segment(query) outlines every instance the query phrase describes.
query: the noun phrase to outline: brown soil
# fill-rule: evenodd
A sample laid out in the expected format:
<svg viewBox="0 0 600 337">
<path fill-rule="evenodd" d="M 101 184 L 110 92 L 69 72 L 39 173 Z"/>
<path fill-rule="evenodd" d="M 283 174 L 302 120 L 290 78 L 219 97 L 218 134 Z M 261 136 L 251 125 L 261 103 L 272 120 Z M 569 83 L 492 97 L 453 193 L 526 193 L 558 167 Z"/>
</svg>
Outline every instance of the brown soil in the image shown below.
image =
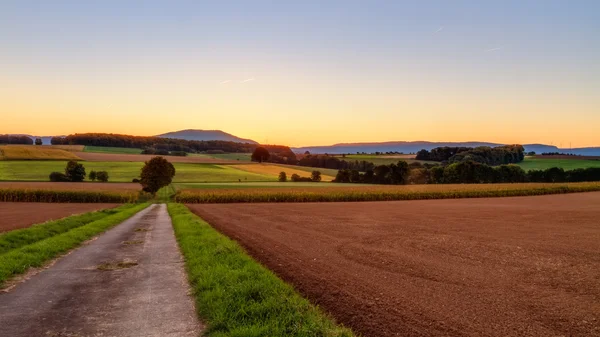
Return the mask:
<svg viewBox="0 0 600 337">
<path fill-rule="evenodd" d="M 0 182 L 0 189 L 24 189 L 43 190 L 66 191 L 134 191 L 141 190 L 141 187 L 139 183 L 121 183 L 79 182 Z"/>
<path fill-rule="evenodd" d="M 82 152 L 75 152 L 76 155 L 86 161 L 100 161 L 123 162 L 145 162 L 156 156 L 155 155 L 127 154 L 116 154 L 104 153 Z M 222 164 L 239 164 L 241 161 L 194 156 L 164 156 L 169 162 L 178 163 L 199 163 Z"/>
<path fill-rule="evenodd" d="M 600 336 L 600 192 L 578 194 L 509 198 L 350 203 L 189 205 L 191 209 L 222 232 L 241 243 L 250 254 L 291 284 L 305 296 L 328 311 L 339 321 L 366 336 Z"/>
<path fill-rule="evenodd" d="M 118 204 L 88 203 L 22 203 L 0 202 L 0 232 L 8 231 L 21 228 L 25 228 L 35 224 L 43 223 L 47 221 L 60 219 L 71 215 L 84 213 L 118 206 Z"/>
</svg>

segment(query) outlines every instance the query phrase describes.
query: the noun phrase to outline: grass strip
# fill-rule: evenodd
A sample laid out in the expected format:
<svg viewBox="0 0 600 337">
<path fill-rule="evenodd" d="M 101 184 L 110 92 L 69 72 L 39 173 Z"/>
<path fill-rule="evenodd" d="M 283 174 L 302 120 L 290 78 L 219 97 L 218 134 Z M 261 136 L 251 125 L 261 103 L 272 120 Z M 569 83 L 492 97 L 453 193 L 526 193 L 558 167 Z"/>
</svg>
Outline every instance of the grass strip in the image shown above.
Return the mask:
<svg viewBox="0 0 600 337">
<path fill-rule="evenodd" d="M 489 190 L 481 189 L 481 185 L 472 185 L 478 188 L 469 189 L 469 185 L 465 185 L 464 189 L 459 189 L 431 191 L 417 191 L 411 190 L 385 191 L 369 190 L 361 191 L 357 189 L 353 190 L 325 189 L 310 191 L 305 190 L 297 191 L 256 190 L 252 191 L 238 190 L 226 190 L 200 191 L 186 190 L 178 191 L 173 200 L 180 203 L 270 203 L 293 202 L 347 202 L 370 201 L 388 201 L 411 200 L 474 198 L 529 196 L 583 192 L 600 191 L 600 183 L 574 183 L 572 184 L 563 184 L 556 186 L 532 187 L 518 187 L 503 189 L 497 189 L 491 186 Z"/>
<path fill-rule="evenodd" d="M 4 254 L 0 255 L 0 288 L 5 281 L 14 276 L 25 272 L 31 267 L 40 267 L 46 262 L 71 249 L 98 234 L 105 231 L 129 218 L 148 206 L 148 204 L 138 204 L 120 212 L 92 222 L 85 225 L 31 244 L 10 251 Z"/>
<path fill-rule="evenodd" d="M 5 253 L 11 250 L 19 248 L 71 230 L 120 212 L 130 208 L 134 207 L 134 204 L 127 204 L 119 207 L 92 212 L 72 216 L 31 226 L 27 228 L 14 230 L 0 234 L 0 255 Z"/>
<path fill-rule="evenodd" d="M 295 292 L 292 287 L 286 284 L 270 271 L 248 256 L 238 244 L 219 233 L 209 225 L 191 212 L 184 205 L 170 203 L 168 209 L 174 227 L 177 240 L 184 255 L 187 272 L 195 296 L 198 315 L 208 326 L 204 334 L 211 337 L 235 336 L 353 336 L 351 331 L 337 325 L 321 311 Z"/>
<path fill-rule="evenodd" d="M 0 189 L 0 202 L 35 202 L 58 203 L 131 203 L 137 200 L 138 194 L 132 191 L 114 192 L 84 191 L 63 191 L 41 190 L 7 189 Z"/>
</svg>

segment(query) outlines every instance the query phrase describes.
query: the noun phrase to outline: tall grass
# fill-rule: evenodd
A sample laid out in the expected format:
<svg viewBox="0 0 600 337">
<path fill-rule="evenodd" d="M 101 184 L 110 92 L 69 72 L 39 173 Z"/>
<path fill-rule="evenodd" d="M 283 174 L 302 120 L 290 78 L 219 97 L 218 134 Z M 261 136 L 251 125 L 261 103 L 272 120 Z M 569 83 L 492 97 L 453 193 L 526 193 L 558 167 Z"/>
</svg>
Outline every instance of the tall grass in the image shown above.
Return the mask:
<svg viewBox="0 0 600 337">
<path fill-rule="evenodd" d="M 182 203 L 226 203 L 275 202 L 334 202 L 377 201 L 466 198 L 526 196 L 595 191 L 600 191 L 600 182 L 592 183 L 568 183 L 552 184 L 548 183 L 500 184 L 430 185 L 380 186 L 337 188 L 283 189 L 269 189 L 241 190 L 237 189 L 203 190 L 180 190 L 175 196 L 175 201 Z"/>
<path fill-rule="evenodd" d="M 104 231 L 122 222 L 148 206 L 148 204 L 138 204 L 111 215 L 56 235 L 10 250 L 0 255 L 0 288 L 5 281 L 14 276 L 25 272 L 32 267 L 39 267 L 49 260 L 77 246 L 83 242 Z"/>
<path fill-rule="evenodd" d="M 0 189 L 0 202 L 36 202 L 59 203 L 126 203 L 135 202 L 137 198 L 137 193 L 133 191 L 111 192 L 89 191 L 63 191 L 41 190 L 13 189 Z"/>
<path fill-rule="evenodd" d="M 0 255 L 17 248 L 40 241 L 45 239 L 68 231 L 72 229 L 77 228 L 101 219 L 121 212 L 135 206 L 132 204 L 127 204 L 116 208 L 108 209 L 71 216 L 61 219 L 47 222 L 22 229 L 15 230 L 0 234 Z"/>
<path fill-rule="evenodd" d="M 172 218 L 177 240 L 185 258 L 186 267 L 195 298 L 198 314 L 208 326 L 204 334 L 210 336 L 353 336 L 350 331 L 336 325 L 319 310 L 297 294 L 292 288 L 247 255 L 238 244 L 222 235 L 188 210 L 185 206 L 178 204 L 168 204 L 168 211 Z"/>
</svg>

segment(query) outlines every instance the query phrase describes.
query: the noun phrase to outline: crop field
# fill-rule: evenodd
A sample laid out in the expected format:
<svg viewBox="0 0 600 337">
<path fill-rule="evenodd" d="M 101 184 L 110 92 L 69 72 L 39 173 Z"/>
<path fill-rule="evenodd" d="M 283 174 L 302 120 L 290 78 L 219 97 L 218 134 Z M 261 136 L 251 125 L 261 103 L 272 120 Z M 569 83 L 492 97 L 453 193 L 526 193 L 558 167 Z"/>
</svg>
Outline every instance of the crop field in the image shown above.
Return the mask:
<svg viewBox="0 0 600 337">
<path fill-rule="evenodd" d="M 277 175 L 258 174 L 237 169 L 235 165 L 192 164 L 188 163 L 173 163 L 176 169 L 176 174 L 174 178 L 174 182 L 224 182 L 247 181 L 277 181 Z M 0 161 L 0 180 L 9 181 L 48 181 L 49 174 L 54 171 L 63 172 L 66 165 L 65 161 Z M 135 178 L 139 177 L 140 171 L 144 164 L 143 162 L 82 162 L 88 173 L 92 170 L 100 171 L 104 170 L 109 172 L 109 182 L 130 182 Z"/>
<path fill-rule="evenodd" d="M 85 146 L 83 150 L 85 152 L 101 153 L 122 154 L 141 154 L 142 150 L 143 149 L 135 148 L 128 148 L 114 147 L 92 146 Z"/>
<path fill-rule="evenodd" d="M 245 162 L 251 162 L 251 153 L 226 153 L 222 154 L 199 154 L 201 155 L 220 160 L 227 160 Z M 190 154 L 195 156 L 197 154 Z"/>
<path fill-rule="evenodd" d="M 229 188 L 222 186 L 198 189 L 199 185 L 193 185 L 194 188 L 184 188 L 188 185 L 182 185 L 175 196 L 176 202 L 189 203 L 207 203 L 300 202 L 375 201 L 469 198 L 502 197 L 571 193 L 578 192 L 600 191 L 600 182 L 591 182 L 587 183 L 531 183 L 509 184 L 475 184 L 413 185 L 358 185 L 323 183 L 319 186 L 305 186 L 300 183 L 287 188 L 283 186 L 273 187 L 240 188 L 236 186 Z"/>
<path fill-rule="evenodd" d="M 17 203 L 1 202 L 0 207 L 0 232 L 10 231 L 15 229 L 28 227 L 32 225 L 62 218 L 73 215 L 101 210 L 115 207 L 119 204 L 89 203 L 81 203 L 77 204 L 71 203 L 33 203 L 21 202 Z"/>
<path fill-rule="evenodd" d="M 206 190 L 217 189 L 260 189 L 258 190 L 267 189 L 297 189 L 314 188 L 348 188 L 348 184 L 340 184 L 325 182 L 293 182 L 289 181 L 285 182 L 271 181 L 266 181 L 264 182 L 234 182 L 212 183 L 177 183 L 173 184 L 177 190 L 198 189 Z M 357 188 L 371 186 L 375 186 L 373 185 L 361 184 L 363 185 L 357 185 Z M 0 187 L 3 185 L 0 181 Z"/>
<path fill-rule="evenodd" d="M 62 149 L 54 148 L 50 146 L 19 145 L 18 145 L 10 145 L 6 146 L 0 146 L 0 161 L 19 161 L 42 160 L 81 160 L 81 158 L 71 152 Z"/>
<path fill-rule="evenodd" d="M 144 163 L 157 155 L 130 154 L 116 153 L 81 152 L 75 153 L 81 158 L 86 161 L 92 162 L 96 161 L 103 162 L 133 162 Z M 236 164 L 240 162 L 234 160 L 218 159 L 206 156 L 163 156 L 169 161 L 173 163 L 221 164 Z"/>
<path fill-rule="evenodd" d="M 579 168 L 600 167 L 600 160 L 588 159 L 559 158 L 550 158 L 530 157 L 526 157 L 522 162 L 517 165 L 521 166 L 526 171 L 535 169 L 542 170 L 554 167 L 562 168 L 566 170 L 570 170 Z"/>
<path fill-rule="evenodd" d="M 322 175 L 322 177 L 324 176 L 328 176 L 332 177 L 333 180 L 337 174 L 339 170 L 335 169 L 322 168 L 310 167 L 296 165 L 276 164 L 270 164 L 272 165 L 280 167 L 284 169 L 281 171 L 285 171 L 286 168 L 290 168 L 296 170 L 308 172 L 310 176 L 311 171 L 320 171 Z M 290 175 L 288 175 L 289 179 Z"/>
<path fill-rule="evenodd" d="M 532 197 L 363 203 L 231 205 L 189 205 L 191 209 L 215 228 L 241 244 L 249 254 L 287 281 L 314 303 L 318 304 L 344 325 L 365 336 L 389 336 L 402 335 L 425 336 L 441 335 L 462 336 L 596 336 L 600 330 L 600 262 L 597 258 L 600 239 L 600 229 L 597 225 L 600 214 L 600 193 L 586 193 Z"/>
<path fill-rule="evenodd" d="M 401 160 L 405 161 L 409 163 L 413 162 L 430 163 L 436 163 L 438 162 L 416 160 L 414 155 L 373 155 L 365 154 L 367 155 L 357 154 L 351 154 L 344 157 L 340 155 L 335 155 L 340 159 L 348 161 L 356 161 L 354 160 L 371 162 L 376 165 L 388 165 L 393 163 L 395 164 Z"/>
<path fill-rule="evenodd" d="M 234 167 L 240 170 L 263 175 L 278 176 L 281 171 L 286 172 L 287 178 L 290 179 L 293 174 L 297 174 L 302 177 L 310 177 L 313 170 L 321 171 L 317 168 L 310 168 L 310 170 L 302 170 L 297 168 L 300 166 L 283 166 L 271 164 L 241 164 Z M 330 181 L 335 179 L 335 175 L 333 176 L 327 175 L 322 172 L 321 177 L 323 181 Z"/>
<path fill-rule="evenodd" d="M 91 182 L 0 182 L 0 189 L 34 190 L 61 191 L 91 191 L 104 192 L 127 191 L 139 191 L 142 186 L 138 183 L 113 183 Z"/>
</svg>

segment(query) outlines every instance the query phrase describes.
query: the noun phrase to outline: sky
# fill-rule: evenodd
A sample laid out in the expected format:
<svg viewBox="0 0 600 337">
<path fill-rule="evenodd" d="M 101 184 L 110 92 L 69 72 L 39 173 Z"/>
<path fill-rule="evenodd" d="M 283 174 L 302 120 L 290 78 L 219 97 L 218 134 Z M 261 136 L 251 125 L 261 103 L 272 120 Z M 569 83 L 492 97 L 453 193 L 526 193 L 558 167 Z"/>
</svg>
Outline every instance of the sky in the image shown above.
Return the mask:
<svg viewBox="0 0 600 337">
<path fill-rule="evenodd" d="M 295 146 L 324 145 L 347 142 L 408 141 L 485 141 L 503 143 L 543 143 L 566 147 L 600 146 L 600 1 L 261 1 L 54 1 L 0 0 L 0 133 L 48 135 L 94 132 L 152 135 L 183 129 L 218 129 L 259 142 Z"/>
</svg>

